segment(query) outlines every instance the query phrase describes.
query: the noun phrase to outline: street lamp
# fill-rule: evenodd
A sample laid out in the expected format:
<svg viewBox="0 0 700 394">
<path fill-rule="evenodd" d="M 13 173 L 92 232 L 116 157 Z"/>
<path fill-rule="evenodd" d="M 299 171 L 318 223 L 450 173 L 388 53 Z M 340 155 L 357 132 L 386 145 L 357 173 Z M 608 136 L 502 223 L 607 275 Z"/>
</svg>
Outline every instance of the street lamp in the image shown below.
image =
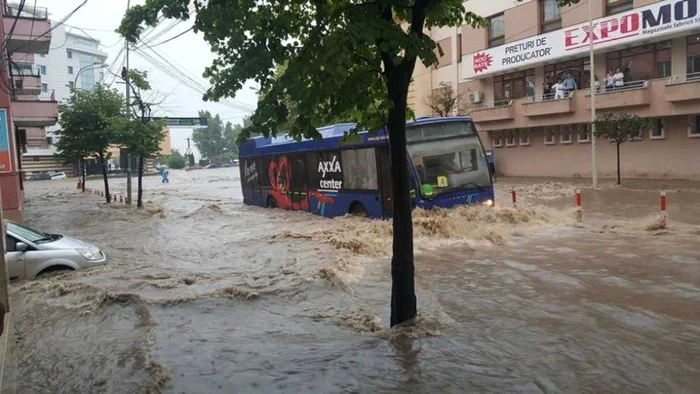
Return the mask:
<svg viewBox="0 0 700 394">
<path fill-rule="evenodd" d="M 591 117 L 590 135 L 591 141 L 591 160 L 592 182 L 592 188 L 597 188 L 598 181 L 597 176 L 596 149 L 596 138 L 595 133 L 596 129 L 595 124 L 596 118 L 595 95 L 596 97 L 595 74 L 594 47 L 593 15 L 592 8 L 593 1 L 589 0 L 588 2 L 589 14 L 589 35 L 590 75 L 589 79 L 590 91 Z"/>
<path fill-rule="evenodd" d="M 88 69 L 103 68 L 107 66 L 106 64 L 100 63 L 94 63 L 83 67 L 79 69 L 75 76 L 74 81 L 74 89 L 77 85 L 77 80 L 81 73 L 88 70 Z M 100 67 L 95 67 L 98 66 Z"/>
</svg>

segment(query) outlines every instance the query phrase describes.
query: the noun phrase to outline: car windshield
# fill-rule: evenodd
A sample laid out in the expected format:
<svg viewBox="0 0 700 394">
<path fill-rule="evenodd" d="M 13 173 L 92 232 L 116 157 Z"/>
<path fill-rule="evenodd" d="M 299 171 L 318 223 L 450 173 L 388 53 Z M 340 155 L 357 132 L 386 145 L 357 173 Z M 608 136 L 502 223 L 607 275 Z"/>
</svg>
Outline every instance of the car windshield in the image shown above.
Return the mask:
<svg viewBox="0 0 700 394">
<path fill-rule="evenodd" d="M 7 226 L 7 230 L 28 241 L 34 243 L 38 243 L 49 242 L 55 239 L 50 235 L 30 228 L 16 223 L 8 222 Z"/>
<path fill-rule="evenodd" d="M 437 193 L 441 191 L 463 187 L 470 188 L 480 188 L 490 186 L 491 180 L 483 148 L 474 131 L 468 136 L 430 141 L 424 141 L 409 143 L 408 150 L 422 185 L 431 185 Z M 459 122 L 452 125 L 464 125 Z"/>
</svg>

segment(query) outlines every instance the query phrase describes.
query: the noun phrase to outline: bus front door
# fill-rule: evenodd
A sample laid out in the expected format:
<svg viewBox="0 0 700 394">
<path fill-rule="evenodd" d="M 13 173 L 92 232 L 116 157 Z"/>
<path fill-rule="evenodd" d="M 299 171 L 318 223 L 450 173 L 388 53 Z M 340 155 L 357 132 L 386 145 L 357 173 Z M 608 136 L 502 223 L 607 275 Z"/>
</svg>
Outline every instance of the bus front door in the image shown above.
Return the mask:
<svg viewBox="0 0 700 394">
<path fill-rule="evenodd" d="M 382 203 L 382 207 L 383 217 L 388 218 L 392 216 L 393 209 L 392 198 L 391 162 L 388 148 L 383 147 L 377 149 L 377 170 L 379 174 L 379 192 Z"/>
</svg>

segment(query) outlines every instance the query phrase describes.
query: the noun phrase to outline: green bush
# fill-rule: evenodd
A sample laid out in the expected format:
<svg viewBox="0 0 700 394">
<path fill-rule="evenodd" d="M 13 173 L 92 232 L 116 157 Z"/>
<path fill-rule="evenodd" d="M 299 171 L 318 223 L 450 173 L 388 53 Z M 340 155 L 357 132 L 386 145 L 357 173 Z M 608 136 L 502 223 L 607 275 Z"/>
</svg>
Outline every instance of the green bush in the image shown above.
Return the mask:
<svg viewBox="0 0 700 394">
<path fill-rule="evenodd" d="M 173 151 L 172 155 L 168 157 L 166 164 L 167 164 L 169 168 L 174 169 L 181 169 L 185 168 L 186 164 L 186 160 L 185 157 L 176 150 L 173 150 Z"/>
</svg>

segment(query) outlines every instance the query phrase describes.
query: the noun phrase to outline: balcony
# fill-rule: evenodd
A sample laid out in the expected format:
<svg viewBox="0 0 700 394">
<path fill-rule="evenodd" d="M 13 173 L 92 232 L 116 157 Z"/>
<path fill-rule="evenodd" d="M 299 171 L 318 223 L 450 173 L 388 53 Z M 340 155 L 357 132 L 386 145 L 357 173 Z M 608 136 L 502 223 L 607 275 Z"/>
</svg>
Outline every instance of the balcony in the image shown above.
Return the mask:
<svg viewBox="0 0 700 394">
<path fill-rule="evenodd" d="M 48 16 L 48 12 L 46 8 L 26 6 L 20 12 L 18 4 L 3 4 L 3 21 L 6 44 L 8 52 L 13 53 L 17 52 L 24 53 L 48 53 L 51 39 L 50 22 Z"/>
<path fill-rule="evenodd" d="M 695 100 L 700 100 L 700 72 L 677 76 L 669 77 L 666 83 L 665 97 L 668 102 L 676 103 L 685 102 Z"/>
<path fill-rule="evenodd" d="M 515 119 L 515 112 L 513 104 L 513 100 L 501 100 L 493 103 L 493 105 L 485 108 L 473 109 L 470 114 L 475 122 L 490 122 Z"/>
<path fill-rule="evenodd" d="M 571 92 L 567 97 L 561 98 L 556 98 L 552 95 L 544 96 L 542 101 L 536 101 L 535 97 L 530 97 L 526 99 L 521 103 L 522 109 L 522 114 L 527 117 L 537 117 L 554 115 L 572 113 L 576 110 L 573 104 L 573 99 L 575 92 Z"/>
<path fill-rule="evenodd" d="M 37 96 L 21 95 L 16 95 L 11 104 L 11 113 L 14 124 L 20 127 L 42 127 L 56 125 L 58 117 L 58 105 L 53 92 L 43 92 Z"/>
<path fill-rule="evenodd" d="M 595 100 L 596 109 L 613 109 L 627 107 L 648 106 L 651 102 L 651 96 L 649 86 L 649 81 L 626 81 L 624 86 L 619 87 L 609 90 L 601 90 L 596 93 Z M 587 109 L 590 110 L 590 100 L 587 100 Z M 585 97 L 590 97 L 590 89 L 588 89 Z"/>
<path fill-rule="evenodd" d="M 36 99 L 36 97 L 42 93 L 41 88 L 41 78 L 38 66 L 26 64 L 28 65 L 25 65 L 16 64 L 12 66 L 10 74 L 11 74 L 13 88 L 13 94 L 16 98 L 28 100 Z M 31 97 L 23 97 L 25 96 L 33 96 Z"/>
</svg>

